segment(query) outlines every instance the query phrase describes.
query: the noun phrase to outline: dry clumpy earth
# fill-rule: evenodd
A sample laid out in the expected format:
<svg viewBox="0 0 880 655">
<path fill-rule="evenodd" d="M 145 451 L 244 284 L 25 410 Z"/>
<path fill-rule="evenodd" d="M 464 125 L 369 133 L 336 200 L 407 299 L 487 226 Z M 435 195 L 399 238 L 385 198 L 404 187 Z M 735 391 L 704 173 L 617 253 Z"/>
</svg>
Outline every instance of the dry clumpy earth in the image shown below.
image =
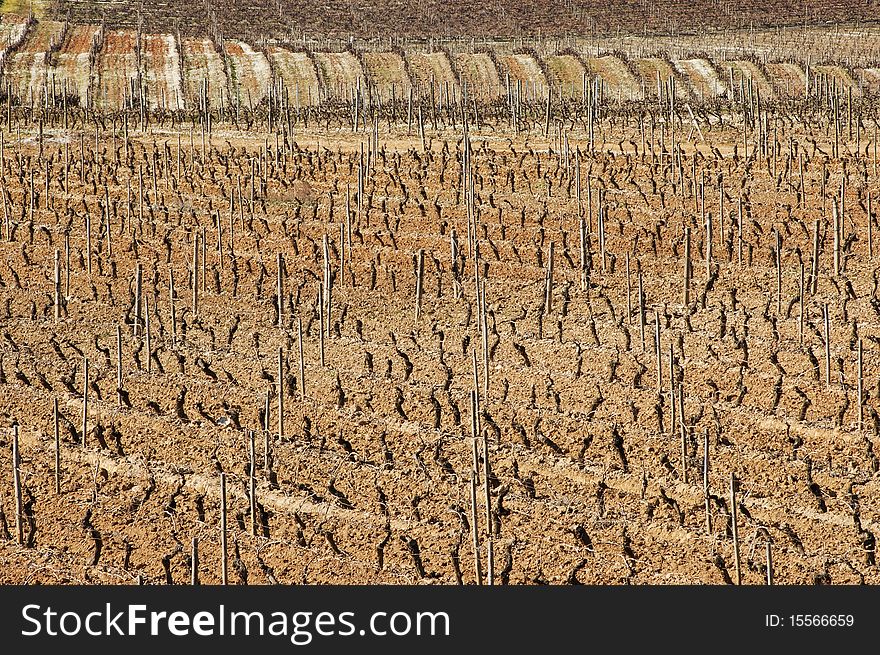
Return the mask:
<svg viewBox="0 0 880 655">
<path fill-rule="evenodd" d="M 591 134 L 557 121 L 545 136 L 539 110 L 525 135 L 497 125 L 472 126 L 466 155 L 460 124 L 429 125 L 427 141 L 390 122 L 378 134 L 295 124 L 283 140 L 258 123 L 247 133 L 220 124 L 205 141 L 165 122 L 131 127 L 126 142 L 120 121 L 70 126 L 4 128 L 0 297 L 0 579 L 5 583 L 188 583 L 193 539 L 198 542 L 197 576 L 207 584 L 221 581 L 221 474 L 226 481 L 229 583 L 300 583 L 471 584 L 491 574 L 494 584 L 764 584 L 871 583 L 880 581 L 875 554 L 880 508 L 878 465 L 880 303 L 874 259 L 876 157 L 861 130 L 838 130 L 836 145 L 810 124 L 764 117 L 751 124 L 704 122 L 698 137 L 688 119 L 673 121 L 676 137 L 634 114 L 601 114 Z M 688 255 L 691 274 L 687 299 L 683 290 Z M 16 425 L 20 459 L 12 461 Z M 56 491 L 56 403 L 59 465 Z"/>
</svg>

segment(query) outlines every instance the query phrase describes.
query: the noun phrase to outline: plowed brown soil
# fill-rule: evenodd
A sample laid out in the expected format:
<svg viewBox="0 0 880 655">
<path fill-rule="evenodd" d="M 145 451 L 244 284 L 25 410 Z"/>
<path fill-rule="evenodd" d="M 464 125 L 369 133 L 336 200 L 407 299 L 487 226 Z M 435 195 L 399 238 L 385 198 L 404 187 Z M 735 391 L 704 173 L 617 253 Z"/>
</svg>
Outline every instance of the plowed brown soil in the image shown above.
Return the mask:
<svg viewBox="0 0 880 655">
<path fill-rule="evenodd" d="M 473 461 L 470 394 L 478 374 L 480 439 L 488 445 L 489 481 L 481 453 L 475 511 L 484 573 L 490 524 L 495 583 L 722 583 L 736 579 L 729 485 L 735 475 L 742 580 L 763 583 L 766 543 L 772 547 L 776 583 L 880 582 L 874 551 L 880 516 L 878 464 L 876 270 L 868 251 L 864 199 L 876 176 L 847 182 L 842 270 L 833 272 L 830 204 L 844 169 L 804 146 L 806 203 L 797 202 L 797 168 L 774 175 L 770 159 L 733 158 L 738 129 L 716 128 L 707 135 L 723 160 L 696 137 L 684 146 L 681 173 L 628 134 L 622 143 L 605 125 L 591 154 L 584 134 L 568 134 L 568 156 L 558 140 L 473 132 L 475 235 L 485 296 L 488 369 L 484 366 L 458 134 L 434 134 L 427 154 L 418 139 L 383 132 L 379 150 L 365 156 L 359 135 L 313 132 L 280 153 L 263 136 L 218 130 L 207 149 L 177 151 L 174 133 L 134 134 L 128 151 L 106 131 L 97 139 L 47 129 L 41 156 L 37 138 L 7 139 L 3 167 L 8 218 L 0 245 L 0 562 L 3 583 L 186 583 L 192 538 L 198 539 L 201 581 L 219 582 L 219 475 L 226 473 L 231 583 L 473 583 L 470 478 Z M 806 294 L 803 344 L 799 336 L 800 258 L 809 273 L 813 220 L 821 222 L 817 292 Z M 23 543 L 17 543 L 10 443 L 16 422 L 20 427 Z M 690 305 L 682 303 L 684 227 L 691 228 L 693 275 Z M 332 284 L 323 338 L 317 292 L 324 278 L 326 235 Z M 54 491 L 53 398 L 60 410 L 61 494 Z M 864 344 L 865 424 L 858 425 L 857 338 Z M 685 430 L 672 426 L 670 372 L 682 390 Z M 249 430 L 255 431 L 256 513 L 252 524 L 249 500 Z M 581 286 L 579 215 L 589 232 L 588 283 Z M 56 249 L 60 253 L 63 308 L 54 320 L 53 269 Z M 774 228 L 782 232 L 782 291 L 777 309 Z M 829 306 L 831 380 L 825 374 L 822 306 Z M 415 259 L 425 251 L 421 313 L 417 319 Z M 122 333 L 122 403 L 117 399 L 116 326 Z M 555 247 L 551 307 L 544 305 L 550 243 Z M 284 254 L 282 317 L 278 313 L 276 253 Z M 82 433 L 84 359 L 89 361 L 87 433 Z M 135 269 L 143 269 L 143 312 L 135 312 Z M 603 189 L 604 263 L 598 235 L 598 189 Z M 194 268 L 193 235 L 203 235 L 205 260 Z M 302 323 L 305 387 L 299 373 L 298 327 Z M 637 291 L 641 274 L 645 307 L 644 341 Z M 715 214 L 714 233 L 706 237 L 702 212 Z M 660 335 L 659 387 L 654 343 L 655 315 Z M 710 276 L 704 265 L 707 237 L 714 241 Z M 460 256 L 453 269 L 450 241 L 455 230 Z M 823 214 L 821 172 L 830 175 Z M 744 201 L 739 262 L 738 200 Z M 719 176 L 723 176 L 724 214 L 719 218 Z M 202 294 L 194 312 L 193 272 Z M 283 426 L 278 423 L 278 393 L 284 397 Z M 581 171 L 582 202 L 578 205 L 576 171 Z M 365 194 L 356 197 L 361 165 Z M 705 206 L 694 198 L 703 180 Z M 702 480 L 708 443 L 708 488 Z M 33 181 L 18 172 L 32 163 Z"/>
</svg>

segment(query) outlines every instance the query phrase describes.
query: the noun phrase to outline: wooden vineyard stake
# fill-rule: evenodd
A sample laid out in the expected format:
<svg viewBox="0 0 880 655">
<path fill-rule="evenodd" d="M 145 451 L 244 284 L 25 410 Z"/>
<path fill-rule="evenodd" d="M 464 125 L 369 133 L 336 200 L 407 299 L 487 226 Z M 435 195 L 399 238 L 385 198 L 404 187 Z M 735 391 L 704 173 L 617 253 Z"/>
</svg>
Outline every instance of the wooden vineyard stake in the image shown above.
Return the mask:
<svg viewBox="0 0 880 655">
<path fill-rule="evenodd" d="M 60 262 L 60 252 L 57 248 L 54 252 L 54 274 L 53 278 L 54 288 L 54 320 L 56 324 L 60 321 L 61 293 Z"/>
<path fill-rule="evenodd" d="M 730 479 L 730 493 L 731 515 L 731 525 L 734 551 L 736 570 L 736 581 L 737 585 L 741 585 L 742 581 L 740 554 L 738 537 L 737 514 L 736 487 L 736 480 L 735 475 L 731 472 Z"/>
<path fill-rule="evenodd" d="M 323 368 L 326 364 L 325 359 L 325 336 L 324 313 L 324 302 L 323 285 L 318 285 L 318 291 L 317 302 L 319 309 L 319 338 L 320 360 L 320 364 Z"/>
<path fill-rule="evenodd" d="M 858 429 L 861 433 L 863 429 L 864 405 L 864 390 L 863 367 L 863 346 L 862 339 L 859 337 L 857 345 L 857 370 L 858 418 Z"/>
<path fill-rule="evenodd" d="M 228 585 L 228 575 L 227 566 L 228 562 L 227 535 L 226 474 L 222 472 L 220 474 L 220 524 L 221 556 L 221 585 Z"/>
<path fill-rule="evenodd" d="M 487 586 L 494 586 L 494 550 L 493 541 L 490 537 L 486 542 L 487 550 Z"/>
<path fill-rule="evenodd" d="M 176 308 L 176 301 L 173 269 L 169 269 L 169 298 L 171 317 L 171 326 L 172 348 L 177 348 L 177 331 Z"/>
<path fill-rule="evenodd" d="M 803 152 L 798 152 L 799 170 L 799 176 L 800 180 L 799 185 L 799 207 L 804 210 L 806 206 L 806 190 L 804 178 L 804 161 Z"/>
<path fill-rule="evenodd" d="M 846 176 L 844 175 L 841 179 L 840 195 L 839 212 L 837 224 L 838 226 L 838 260 L 842 270 L 845 263 L 841 256 L 841 251 L 845 238 L 845 206 L 846 208 L 845 198 Z"/>
<path fill-rule="evenodd" d="M 482 575 L 477 514 L 477 496 L 476 471 L 472 470 L 470 478 L 471 521 L 475 574 L 475 581 L 478 586 L 482 585 Z M 477 444 L 474 440 L 474 448 Z"/>
<path fill-rule="evenodd" d="M 655 309 L 654 316 L 654 344 L 656 367 L 656 371 L 657 391 L 658 395 L 662 393 L 662 360 L 660 340 L 660 331 L 659 312 Z"/>
<path fill-rule="evenodd" d="M 639 319 L 641 343 L 642 352 L 645 352 L 646 345 L 645 338 L 645 325 L 646 321 L 644 300 L 643 279 L 641 271 L 639 269 L 638 280 L 638 289 L 639 311 Z"/>
<path fill-rule="evenodd" d="M 833 229 L 833 253 L 834 273 L 835 277 L 839 277 L 840 273 L 840 266 L 841 262 L 840 257 L 840 224 L 841 220 L 839 215 L 837 199 L 835 197 L 832 201 Z"/>
<path fill-rule="evenodd" d="M 713 246 L 712 241 L 713 235 L 712 216 L 711 212 L 706 214 L 705 224 L 706 238 L 706 259 L 705 263 L 706 267 L 706 277 L 708 280 L 711 276 L 711 267 L 713 256 Z"/>
<path fill-rule="evenodd" d="M 684 411 L 684 395 L 683 384 L 679 384 L 678 389 L 679 417 L 680 426 L 681 448 L 681 461 L 682 481 L 686 484 L 688 483 L 687 462 L 687 434 L 688 434 Z"/>
<path fill-rule="evenodd" d="M 282 253 L 278 252 L 276 256 L 277 276 L 277 285 L 276 289 L 277 297 L 278 325 L 279 329 L 283 327 L 283 308 L 284 310 L 283 296 L 284 292 L 283 287 L 283 262 Z"/>
<path fill-rule="evenodd" d="M 345 234 L 340 236 L 342 255 L 341 259 L 345 260 L 347 258 L 349 270 L 350 284 L 354 284 L 354 272 L 352 260 L 352 231 L 351 222 L 350 191 L 347 185 L 346 194 L 346 212 L 344 226 Z M 340 272 L 340 282 L 344 284 L 344 275 L 342 269 Z"/>
<path fill-rule="evenodd" d="M 270 469 L 270 464 L 271 450 L 268 430 L 264 432 L 264 469 L 267 475 L 271 472 Z"/>
<path fill-rule="evenodd" d="M 472 438 L 476 441 L 481 432 L 480 413 L 479 380 L 477 361 L 476 349 L 472 347 L 471 352 L 472 358 L 473 386 L 471 393 Z M 478 459 L 476 449 L 474 452 L 474 461 L 475 469 L 479 470 L 477 466 Z"/>
<path fill-rule="evenodd" d="M 146 355 L 147 363 L 147 373 L 152 373 L 152 359 L 150 313 L 149 297 L 145 296 L 144 301 L 145 333 L 145 346 L 147 351 Z"/>
<path fill-rule="evenodd" d="M 112 238 L 112 234 L 110 213 L 109 190 L 105 187 L 105 218 L 106 232 L 107 256 L 109 259 L 113 259 Z"/>
<path fill-rule="evenodd" d="M 453 228 L 450 233 L 450 253 L 453 294 L 453 299 L 458 300 L 461 298 L 462 290 L 460 279 L 461 272 L 459 269 L 459 261 L 460 253 L 458 240 L 456 230 Z"/>
<path fill-rule="evenodd" d="M 483 376 L 483 392 L 488 402 L 489 397 L 490 383 L 489 358 L 488 333 L 488 328 L 486 312 L 486 289 L 485 285 L 481 285 L 480 291 L 481 299 L 481 311 L 480 322 L 482 342 Z"/>
<path fill-rule="evenodd" d="M 773 585 L 773 567 L 771 547 L 771 542 L 768 540 L 766 543 L 766 578 L 768 587 Z"/>
<path fill-rule="evenodd" d="M 776 313 L 777 317 L 781 317 L 782 312 L 781 307 L 782 285 L 781 254 L 781 235 L 777 227 L 775 231 L 775 238 L 776 242 L 775 246 L 776 274 L 776 288 L 777 292 L 776 297 Z"/>
<path fill-rule="evenodd" d="M 85 234 L 86 245 L 85 247 L 86 253 L 87 271 L 90 278 L 92 275 L 92 257 L 91 234 L 91 224 L 90 215 L 86 212 L 85 221 Z"/>
<path fill-rule="evenodd" d="M 553 282 L 554 266 L 554 243 L 551 241 L 548 248 L 548 262 L 545 271 L 545 286 L 544 311 L 545 315 L 550 315 L 552 308 Z"/>
<path fill-rule="evenodd" d="M 489 448 L 487 431 L 483 431 L 482 438 L 483 466 L 483 475 L 486 525 L 486 533 L 490 542 L 493 535 L 493 530 L 491 506 L 491 500 L 490 483 L 491 471 L 489 457 Z M 491 570 L 487 569 L 487 573 L 491 576 Z"/>
<path fill-rule="evenodd" d="M 586 292 L 588 288 L 587 257 L 588 255 L 588 238 L 586 232 L 586 223 L 582 214 L 579 218 L 580 258 L 580 282 L 582 292 Z M 632 319 L 630 315 L 630 324 Z"/>
<path fill-rule="evenodd" d="M 323 285 L 324 293 L 323 300 L 325 304 L 325 312 L 324 317 L 325 323 L 325 327 L 324 331 L 328 339 L 331 334 L 331 320 L 332 298 L 332 275 L 330 259 L 329 238 L 327 234 L 323 234 L 323 253 L 324 257 L 323 276 Z"/>
<path fill-rule="evenodd" d="M 12 454 L 13 480 L 15 500 L 15 513 L 16 537 L 18 545 L 23 545 L 23 509 L 20 470 L 19 429 L 18 423 L 13 423 Z"/>
<path fill-rule="evenodd" d="M 349 257 L 348 253 L 348 249 L 346 245 L 345 230 L 345 224 L 340 222 L 339 229 L 339 250 L 340 254 L 339 259 L 339 284 L 345 286 L 345 272 L 347 257 Z"/>
<path fill-rule="evenodd" d="M 631 290 L 630 258 L 629 252 L 627 252 L 625 256 L 626 274 L 626 292 L 627 314 L 627 323 L 631 325 L 632 323 L 632 313 Z"/>
<path fill-rule="evenodd" d="M 64 294 L 65 298 L 65 303 L 70 297 L 70 257 L 71 259 L 70 250 L 70 238 L 69 233 L 65 233 L 65 290 Z M 4 195 L 1 192 L 0 195 Z"/>
<path fill-rule="evenodd" d="M 742 268 L 743 240 L 743 205 L 742 198 L 739 198 L 738 203 L 737 232 L 737 250 L 738 266 Z"/>
<path fill-rule="evenodd" d="M 199 557 L 198 552 L 198 541 L 197 537 L 192 537 L 191 542 L 191 566 L 190 585 L 195 586 L 200 584 L 199 579 L 198 561 Z"/>
<path fill-rule="evenodd" d="M 7 197 L 5 192 L 0 192 L 0 197 L 2 197 L 4 209 L 4 235 L 7 242 L 11 241 L 11 234 L 10 217 L 8 204 Z"/>
<path fill-rule="evenodd" d="M 831 365 L 830 342 L 830 322 L 828 304 L 824 302 L 823 307 L 824 342 L 825 348 L 825 366 L 826 388 L 830 389 L 831 385 Z"/>
<path fill-rule="evenodd" d="M 724 218 L 725 214 L 724 207 L 724 192 L 723 181 L 719 180 L 719 244 L 723 247 L 725 243 L 725 222 Z"/>
<path fill-rule="evenodd" d="M 198 231 L 193 230 L 193 259 L 191 279 L 192 293 L 192 312 L 194 316 L 198 316 L 199 304 L 199 236 Z"/>
<path fill-rule="evenodd" d="M 709 491 L 709 442 L 708 429 L 704 429 L 703 442 L 703 485 L 705 512 L 705 519 L 707 536 L 712 534 L 712 528 L 711 513 Z"/>
<path fill-rule="evenodd" d="M 551 112 L 551 90 L 548 85 L 547 91 L 545 115 L 544 136 L 547 137 L 549 132 Z"/>
<path fill-rule="evenodd" d="M 811 280 L 811 294 L 814 295 L 817 293 L 819 266 L 819 219 L 814 222 L 812 258 L 810 282 Z"/>
<path fill-rule="evenodd" d="M 676 389 L 674 367 L 674 359 L 673 344 L 670 339 L 668 357 L 670 384 L 669 396 L 671 417 L 670 426 L 670 436 L 675 437 L 677 425 Z"/>
<path fill-rule="evenodd" d="M 800 267 L 799 290 L 799 308 L 798 325 L 799 345 L 803 347 L 804 327 L 804 298 L 805 294 L 804 265 L 801 261 Z"/>
<path fill-rule="evenodd" d="M 480 436 L 482 432 L 480 424 L 480 408 L 478 389 L 479 384 L 476 363 L 476 351 L 472 349 L 473 379 L 474 387 L 470 393 L 472 469 L 471 482 L 471 510 L 473 526 L 473 544 L 477 585 L 482 584 L 477 509 L 477 481 L 479 477 L 480 465 L 479 450 Z M 491 525 L 490 497 L 489 492 L 488 444 L 484 434 L 482 441 L 485 466 L 484 473 L 487 528 L 486 526 L 487 541 L 491 541 L 492 530 Z"/>
<path fill-rule="evenodd" d="M 256 459 L 254 433 L 253 430 L 248 430 L 249 446 L 249 504 L 251 528 L 251 532 L 253 536 L 257 536 L 256 497 Z"/>
<path fill-rule="evenodd" d="M 222 221 L 219 212 L 216 216 L 217 240 L 216 246 L 218 262 L 221 275 L 224 271 L 223 245 L 223 234 Z"/>
<path fill-rule="evenodd" d="M 54 467 L 55 489 L 56 494 L 60 494 L 61 490 L 61 466 L 60 443 L 59 418 L 58 400 L 56 396 L 53 400 L 53 417 Z"/>
<path fill-rule="evenodd" d="M 263 428 L 267 433 L 270 429 L 270 415 L 271 391 L 268 387 L 265 396 L 264 409 L 263 424 Z"/>
<path fill-rule="evenodd" d="M 89 379 L 89 363 L 88 359 L 84 357 L 83 362 L 83 376 L 84 380 L 83 385 L 83 401 L 82 424 L 82 448 L 85 449 L 87 444 L 88 414 L 88 401 Z"/>
<path fill-rule="evenodd" d="M 235 241 L 234 218 L 234 194 L 230 192 L 230 203 L 229 226 L 229 250 L 230 258 L 234 260 L 235 254 Z"/>
<path fill-rule="evenodd" d="M 201 237 L 199 242 L 200 248 L 200 256 L 201 288 L 202 292 L 205 292 L 207 288 L 207 277 L 206 273 L 207 261 L 206 241 L 207 243 L 206 232 L 206 227 L 201 227 Z"/>
<path fill-rule="evenodd" d="M 278 422 L 278 440 L 281 441 L 284 433 L 284 394 L 283 390 L 284 374 L 284 360 L 283 349 L 279 348 L 278 352 L 277 369 L 277 400 Z M 267 412 L 266 424 L 266 430 L 268 433 L 268 428 L 269 422 Z M 267 411 L 268 413 L 268 402 L 267 404 Z"/>
<path fill-rule="evenodd" d="M 685 228 L 684 263 L 683 302 L 686 312 L 690 302 L 690 287 L 692 270 L 691 272 L 691 231 L 689 226 Z"/>
<path fill-rule="evenodd" d="M 298 329 L 298 362 L 299 378 L 300 398 L 303 403 L 305 401 L 306 393 L 306 387 L 304 371 L 303 335 L 302 324 L 302 320 L 299 316 L 297 321 Z"/>
<path fill-rule="evenodd" d="M 118 407 L 122 408 L 123 400 L 123 383 L 122 360 L 122 345 L 121 326 L 117 323 L 116 330 L 117 376 L 117 395 Z"/>
</svg>

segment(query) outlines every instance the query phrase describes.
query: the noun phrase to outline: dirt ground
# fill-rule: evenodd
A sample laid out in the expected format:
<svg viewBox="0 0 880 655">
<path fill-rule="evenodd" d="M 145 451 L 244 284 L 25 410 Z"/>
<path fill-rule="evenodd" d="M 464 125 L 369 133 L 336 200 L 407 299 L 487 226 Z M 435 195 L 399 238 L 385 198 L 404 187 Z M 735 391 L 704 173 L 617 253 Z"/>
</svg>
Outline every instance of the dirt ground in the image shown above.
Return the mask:
<svg viewBox="0 0 880 655">
<path fill-rule="evenodd" d="M 221 581 L 220 473 L 227 479 L 229 583 L 475 583 L 473 527 L 476 516 L 481 576 L 499 584 L 681 584 L 766 583 L 768 543 L 774 584 L 878 583 L 874 538 L 880 526 L 877 399 L 880 394 L 877 270 L 868 243 L 868 193 L 877 194 L 876 170 L 865 153 L 823 156 L 796 130 L 780 136 L 775 154 L 745 160 L 738 129 L 706 126 L 708 143 L 682 141 L 681 160 L 641 146 L 637 123 L 606 130 L 591 154 L 586 133 L 530 137 L 472 132 L 473 196 L 463 194 L 461 137 L 453 131 L 429 135 L 430 152 L 398 125 L 371 154 L 370 133 L 294 133 L 296 147 L 277 152 L 270 138 L 217 129 L 206 157 L 170 132 L 134 135 L 128 148 L 108 133 L 83 138 L 49 128 L 41 155 L 36 138 L 5 137 L 6 222 L 0 243 L 0 583 L 189 583 L 193 539 L 198 541 L 198 576 L 204 584 Z M 12 425 L 19 424 L 22 540 L 17 544 Z M 834 272 L 833 210 L 844 178 L 840 271 Z M 690 228 L 692 272 L 689 305 L 683 302 L 685 228 Z M 485 296 L 485 342 L 476 294 L 472 236 L 479 247 L 478 277 Z M 55 493 L 54 400 L 59 407 L 60 493 Z M 473 440 L 471 400 L 475 372 L 479 394 L 479 437 Z M 55 322 L 54 252 L 59 251 L 62 306 Z M 193 235 L 198 235 L 198 310 L 193 310 Z M 818 278 L 810 289 L 815 220 L 819 225 Z M 863 421 L 859 421 L 858 339 L 863 347 Z M 82 433 L 85 358 L 89 363 L 88 416 Z M 281 318 L 277 310 L 277 253 L 283 254 Z M 419 313 L 416 317 L 418 252 L 425 253 Z M 587 234 L 587 276 L 581 270 L 580 220 Z M 122 392 L 117 387 L 117 325 L 121 331 Z M 254 452 L 254 514 L 250 502 L 250 431 Z M 827 304 L 830 335 L 826 375 L 823 307 Z M 554 260 L 549 309 L 545 285 L 552 243 Z M 776 231 L 780 234 L 781 291 L 777 296 Z M 135 282 L 138 264 L 144 280 L 139 314 Z M 736 541 L 732 522 L 731 475 L 735 478 Z M 806 272 L 801 335 L 801 262 Z M 279 391 L 284 401 L 283 427 L 278 424 Z M 321 288 L 330 267 L 330 299 Z M 644 327 L 637 290 L 644 288 Z M 299 324 L 305 385 L 300 376 Z"/>
</svg>

